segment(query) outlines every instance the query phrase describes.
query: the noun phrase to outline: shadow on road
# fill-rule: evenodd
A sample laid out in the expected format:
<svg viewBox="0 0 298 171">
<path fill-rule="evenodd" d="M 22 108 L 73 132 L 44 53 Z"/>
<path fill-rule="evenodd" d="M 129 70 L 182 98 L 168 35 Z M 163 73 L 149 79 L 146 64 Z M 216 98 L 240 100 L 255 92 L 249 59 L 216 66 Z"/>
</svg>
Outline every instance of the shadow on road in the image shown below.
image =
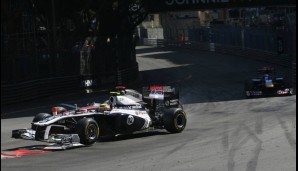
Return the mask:
<svg viewBox="0 0 298 171">
<path fill-rule="evenodd" d="M 167 48 L 141 48 L 137 49 L 137 60 L 139 64 L 140 77 L 139 81 L 133 83 L 126 87 L 141 90 L 141 86 L 156 85 L 174 85 L 179 87 L 180 91 L 180 99 L 183 104 L 240 100 L 245 99 L 244 88 L 244 81 L 254 75 L 258 69 L 267 64 L 263 62 L 250 60 L 238 57 L 194 50 Z M 51 107 L 60 103 L 66 103 L 84 105 L 92 101 L 101 102 L 106 99 L 98 97 L 109 97 L 108 91 L 101 91 L 103 92 L 83 93 L 82 92 L 66 95 L 60 95 L 56 97 L 49 97 L 28 102 L 10 105 L 1 106 L 1 119 L 5 119 L 23 117 L 34 116 L 39 113 L 50 111 Z M 276 69 L 284 72 L 288 72 L 286 68 L 277 67 Z"/>
<path fill-rule="evenodd" d="M 134 139 L 147 137 L 161 135 L 167 135 L 171 133 L 159 131 L 151 131 L 149 132 L 145 132 L 129 134 L 126 134 L 114 136 L 106 136 L 100 137 L 98 143 L 105 142 L 124 141 L 122 140 L 125 140 Z"/>
<path fill-rule="evenodd" d="M 244 83 L 246 79 L 253 78 L 256 74 L 258 69 L 268 64 L 263 62 L 242 58 L 235 56 L 224 55 L 215 53 L 181 49 L 165 48 L 158 48 L 154 49 L 140 49 L 136 51 L 140 54 L 154 51 L 165 52 L 169 51 L 172 53 L 164 53 L 141 56 L 138 57 L 138 61 L 140 65 L 140 73 L 143 85 L 156 84 L 169 85 L 178 85 L 180 89 L 180 97 L 183 104 L 213 102 L 239 100 L 246 99 L 244 91 Z M 273 66 L 283 74 L 288 72 L 288 69 L 277 66 Z M 159 63 L 163 63 L 163 67 L 159 67 Z"/>
</svg>

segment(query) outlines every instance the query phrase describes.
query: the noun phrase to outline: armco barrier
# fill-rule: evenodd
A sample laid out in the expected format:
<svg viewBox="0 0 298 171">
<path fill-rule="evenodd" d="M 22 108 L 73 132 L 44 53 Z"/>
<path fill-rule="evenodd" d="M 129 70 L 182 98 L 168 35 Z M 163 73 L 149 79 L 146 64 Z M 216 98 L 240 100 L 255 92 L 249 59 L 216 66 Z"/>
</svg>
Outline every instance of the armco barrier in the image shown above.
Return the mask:
<svg viewBox="0 0 298 171">
<path fill-rule="evenodd" d="M 68 77 L 63 77 L 55 78 L 41 79 L 24 82 L 18 83 L 10 83 L 12 84 L 7 83 L 1 84 L 1 105 L 6 104 L 18 103 L 19 102 L 26 101 L 55 94 L 68 92 L 73 91 L 79 89 L 80 82 L 79 77 L 75 76 L 72 76 Z"/>
<path fill-rule="evenodd" d="M 160 47 L 164 46 L 164 40 L 162 39 L 154 39 L 144 38 L 143 41 L 143 45 L 151 46 L 155 46 Z"/>
<path fill-rule="evenodd" d="M 17 103 L 34 99 L 37 99 L 42 97 L 71 92 L 82 89 L 82 82 L 81 82 L 84 77 L 80 76 L 70 76 L 68 77 L 60 77 L 54 78 L 40 79 L 29 81 L 17 83 L 10 83 L 6 82 L 1 84 L 1 105 L 5 105 L 10 104 Z M 136 66 L 114 72 L 103 74 L 105 73 L 101 73 L 97 75 L 89 76 L 92 78 L 96 78 L 99 83 L 98 87 L 102 84 L 108 84 L 112 85 L 119 84 L 124 84 L 130 81 L 138 79 L 138 66 L 136 63 Z"/>
<path fill-rule="evenodd" d="M 291 57 L 288 55 L 279 55 L 276 53 L 268 52 L 255 49 L 245 48 L 237 46 L 233 46 L 218 44 L 213 43 L 191 42 L 166 41 L 164 41 L 164 46 L 171 47 L 175 47 L 180 48 L 197 50 L 204 51 L 208 51 L 225 54 L 241 57 L 246 58 L 248 58 L 265 62 L 270 63 L 276 66 L 281 66 L 287 68 L 285 73 L 282 74 L 286 75 L 291 75 L 292 79 L 292 84 L 296 85 L 296 62 L 293 63 Z"/>
<path fill-rule="evenodd" d="M 137 66 L 127 69 L 125 69 L 117 71 L 115 75 L 116 75 L 116 84 L 118 85 L 122 85 L 130 81 L 135 80 L 138 78 L 138 65 L 135 65 Z"/>
<path fill-rule="evenodd" d="M 253 59 L 263 61 L 277 65 L 278 65 L 291 68 L 292 62 L 290 57 L 288 56 L 281 56 L 276 53 L 268 52 L 254 49 L 244 48 L 237 46 L 231 46 L 218 44 L 210 43 L 190 42 L 177 42 L 165 41 L 165 46 L 175 47 L 179 47 L 181 48 L 198 50 L 205 51 L 209 51 L 214 52 L 231 55 Z"/>
</svg>

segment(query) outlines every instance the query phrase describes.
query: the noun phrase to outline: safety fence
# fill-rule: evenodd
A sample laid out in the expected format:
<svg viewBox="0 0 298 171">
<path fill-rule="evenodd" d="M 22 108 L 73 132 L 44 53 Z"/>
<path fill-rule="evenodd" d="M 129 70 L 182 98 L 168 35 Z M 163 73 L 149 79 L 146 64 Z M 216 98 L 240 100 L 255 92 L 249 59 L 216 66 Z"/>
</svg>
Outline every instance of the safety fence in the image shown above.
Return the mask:
<svg viewBox="0 0 298 171">
<path fill-rule="evenodd" d="M 131 68 L 122 70 L 118 70 L 116 76 L 116 84 L 118 85 L 122 85 L 126 83 L 137 79 L 138 77 L 138 65 L 135 65 L 137 66 Z"/>
<path fill-rule="evenodd" d="M 164 46 L 164 40 L 162 39 L 157 39 L 143 38 L 142 41 L 141 45 L 142 43 L 142 45 L 153 46 L 161 47 Z"/>
<path fill-rule="evenodd" d="M 192 41 L 182 41 L 184 42 L 178 41 L 169 40 L 153 39 L 147 39 L 145 45 L 145 41 L 144 40 L 144 45 L 155 46 L 157 46 L 156 42 L 158 41 L 159 42 L 158 46 L 172 47 L 179 48 L 190 49 L 194 50 L 207 51 L 213 52 L 241 57 L 265 62 L 271 64 L 275 66 L 279 66 L 287 68 L 286 70 L 289 70 L 283 74 L 287 75 L 291 75 L 292 79 L 291 79 L 293 84 L 296 84 L 296 62 L 293 62 L 293 58 L 289 55 L 285 54 L 280 54 L 268 51 L 238 46 L 227 45 L 215 43 L 211 43 Z"/>
<path fill-rule="evenodd" d="M 213 52 L 230 55 L 261 61 L 268 63 L 269 63 L 275 66 L 279 66 L 287 68 L 286 70 L 289 70 L 283 74 L 288 75 L 289 75 L 293 78 L 291 79 L 293 84 L 296 84 L 296 62 L 293 62 L 293 60 L 290 56 L 286 54 L 280 55 L 276 53 L 265 51 L 255 49 L 245 48 L 237 46 L 224 45 L 220 44 L 211 43 L 191 42 L 166 41 L 164 41 L 164 46 L 169 47 L 171 47 L 189 49 L 204 51 L 208 51 Z"/>
<path fill-rule="evenodd" d="M 79 84 L 80 82 L 79 77 L 73 76 L 69 76 L 71 77 L 61 77 L 55 78 L 41 79 L 24 82 L 18 83 L 1 83 L 1 105 L 6 104 L 16 103 L 24 101 L 26 101 L 38 98 L 61 93 L 65 93 L 77 90 L 79 89 Z"/>
<path fill-rule="evenodd" d="M 249 58 L 256 60 L 264 61 L 273 64 L 291 68 L 292 62 L 292 60 L 290 56 L 286 55 L 279 55 L 276 53 L 258 50 L 256 49 L 245 48 L 237 46 L 232 46 L 219 44 L 211 43 L 190 42 L 181 42 L 165 41 L 164 44 L 168 47 L 178 47 L 187 49 L 191 49 L 203 51 L 209 51 L 214 52 L 231 55 L 242 57 Z"/>
<path fill-rule="evenodd" d="M 198 50 L 203 51 L 207 51 L 230 55 L 246 58 L 262 61 L 287 68 L 289 69 L 290 75 L 292 75 L 293 84 L 294 83 L 296 83 L 296 63 L 293 63 L 293 60 L 291 56 L 286 54 L 280 54 L 269 51 L 267 51 L 256 49 L 239 46 L 235 46 L 215 43 L 210 43 L 194 41 L 178 41 L 158 39 L 144 39 L 144 45 L 155 46 L 160 46 L 180 48 Z M 156 43 L 159 42 L 158 44 Z"/>
<path fill-rule="evenodd" d="M 92 75 L 78 76 L 58 77 L 54 78 L 40 79 L 17 83 L 1 82 L 1 105 L 13 104 L 21 102 L 59 94 L 64 94 L 79 91 L 85 88 L 91 87 L 94 88 L 99 88 L 102 86 L 121 84 L 127 83 L 138 78 L 138 67 L 137 65 L 133 67 L 111 72 L 105 73 L 96 74 Z"/>
</svg>

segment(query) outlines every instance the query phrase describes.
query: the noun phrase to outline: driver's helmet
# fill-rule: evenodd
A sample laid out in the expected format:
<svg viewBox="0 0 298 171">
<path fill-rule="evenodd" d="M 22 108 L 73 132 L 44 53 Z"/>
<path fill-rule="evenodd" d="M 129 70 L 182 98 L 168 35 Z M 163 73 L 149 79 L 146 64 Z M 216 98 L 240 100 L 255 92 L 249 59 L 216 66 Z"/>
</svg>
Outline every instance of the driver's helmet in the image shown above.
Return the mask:
<svg viewBox="0 0 298 171">
<path fill-rule="evenodd" d="M 110 104 L 106 103 L 100 104 L 100 108 L 99 106 L 100 111 L 106 111 L 111 109 Z"/>
<path fill-rule="evenodd" d="M 120 94 L 123 95 L 127 94 L 126 93 L 126 92 L 123 88 L 121 91 L 120 89 Z"/>
</svg>

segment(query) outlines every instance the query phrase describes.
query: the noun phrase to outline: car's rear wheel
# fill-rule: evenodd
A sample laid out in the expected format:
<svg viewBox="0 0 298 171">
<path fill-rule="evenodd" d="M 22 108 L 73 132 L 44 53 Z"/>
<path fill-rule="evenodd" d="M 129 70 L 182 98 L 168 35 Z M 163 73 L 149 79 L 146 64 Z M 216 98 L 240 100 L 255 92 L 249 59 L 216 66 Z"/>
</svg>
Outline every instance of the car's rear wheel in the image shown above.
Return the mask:
<svg viewBox="0 0 298 171">
<path fill-rule="evenodd" d="M 181 109 L 178 108 L 174 109 L 170 109 L 166 111 L 165 112 L 163 118 L 164 126 L 167 131 L 173 133 L 179 133 L 183 131 L 186 126 L 187 120 L 185 112 Z"/>
<path fill-rule="evenodd" d="M 99 131 L 100 133 L 99 127 L 97 123 L 94 119 L 90 118 L 83 118 L 79 120 L 75 128 L 76 133 L 79 135 L 80 140 L 81 144 L 88 145 L 90 145 L 96 142 L 99 136 Z"/>
</svg>

